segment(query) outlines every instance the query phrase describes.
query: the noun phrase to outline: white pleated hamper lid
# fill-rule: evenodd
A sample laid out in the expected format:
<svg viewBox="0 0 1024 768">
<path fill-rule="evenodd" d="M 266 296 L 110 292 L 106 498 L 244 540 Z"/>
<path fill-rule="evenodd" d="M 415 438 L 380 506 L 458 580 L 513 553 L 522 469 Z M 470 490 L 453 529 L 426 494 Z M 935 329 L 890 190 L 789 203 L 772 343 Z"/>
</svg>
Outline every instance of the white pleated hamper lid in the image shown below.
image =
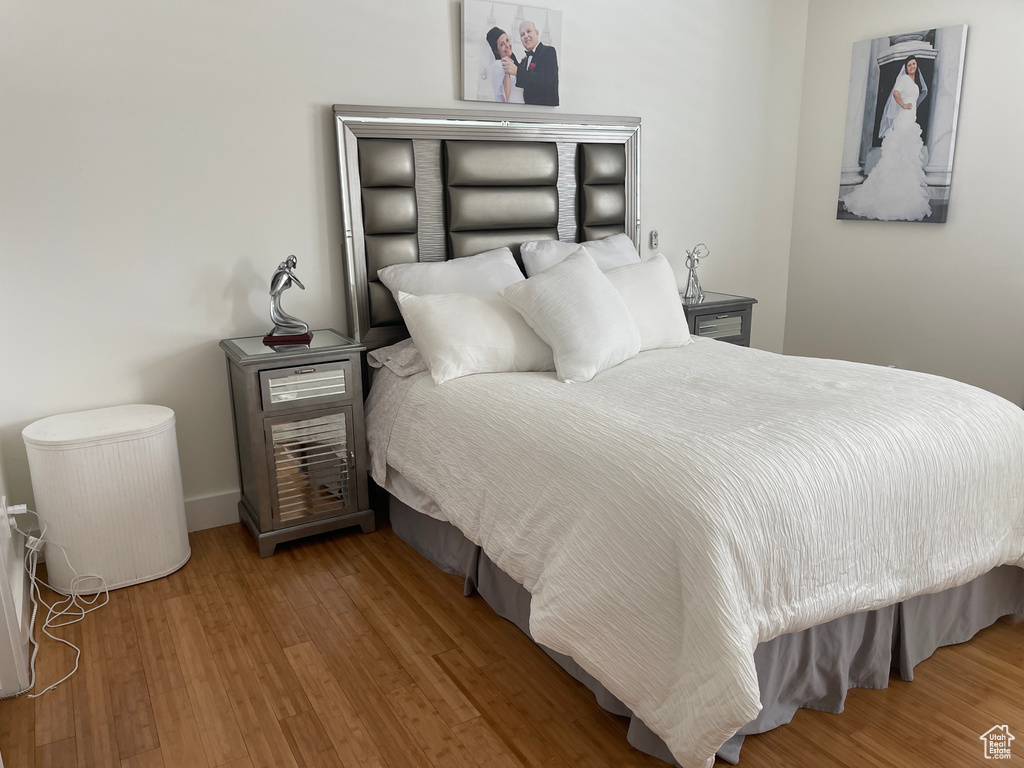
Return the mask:
<svg viewBox="0 0 1024 768">
<path fill-rule="evenodd" d="M 91 410 L 46 417 L 27 426 L 22 433 L 25 443 L 36 448 L 56 450 L 99 444 L 120 442 L 156 434 L 174 426 L 174 412 L 170 408 L 155 405 L 133 404 Z"/>
</svg>

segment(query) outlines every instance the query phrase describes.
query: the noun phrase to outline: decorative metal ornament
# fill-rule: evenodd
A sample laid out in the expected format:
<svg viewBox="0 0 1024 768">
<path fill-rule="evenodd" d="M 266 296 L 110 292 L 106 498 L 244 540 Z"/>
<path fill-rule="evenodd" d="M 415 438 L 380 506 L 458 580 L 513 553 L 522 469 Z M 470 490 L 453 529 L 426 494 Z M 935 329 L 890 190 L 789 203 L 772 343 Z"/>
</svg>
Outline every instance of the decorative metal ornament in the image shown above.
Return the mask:
<svg viewBox="0 0 1024 768">
<path fill-rule="evenodd" d="M 682 298 L 687 301 L 698 302 L 702 301 L 704 297 L 696 271 L 701 258 L 707 258 L 710 254 L 709 250 L 704 243 L 699 243 L 687 252 L 685 264 L 689 271 L 686 286 Z"/>
<path fill-rule="evenodd" d="M 289 255 L 286 260 L 280 263 L 272 276 L 270 286 L 270 317 L 275 326 L 264 339 L 265 343 L 308 343 L 311 339 L 308 324 L 284 311 L 281 306 L 281 294 L 293 285 L 297 285 L 300 289 L 305 290 L 304 286 L 294 273 L 298 259 L 293 255 Z"/>
</svg>

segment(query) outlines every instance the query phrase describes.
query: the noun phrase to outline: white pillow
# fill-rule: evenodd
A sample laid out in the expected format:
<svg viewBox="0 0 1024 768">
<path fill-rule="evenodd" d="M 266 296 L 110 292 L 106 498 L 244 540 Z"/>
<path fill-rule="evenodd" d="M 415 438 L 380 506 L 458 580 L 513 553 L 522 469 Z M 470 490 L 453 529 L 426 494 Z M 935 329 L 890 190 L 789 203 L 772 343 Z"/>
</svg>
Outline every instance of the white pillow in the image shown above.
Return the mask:
<svg viewBox="0 0 1024 768">
<path fill-rule="evenodd" d="M 603 271 L 628 264 L 639 262 L 640 257 L 629 237 L 622 232 L 600 240 L 588 241 L 581 244 L 551 240 L 531 241 L 524 242 L 521 246 L 521 253 L 527 277 L 531 277 L 560 262 L 573 253 L 582 245 L 593 258 L 598 267 Z"/>
<path fill-rule="evenodd" d="M 525 279 L 509 248 L 499 248 L 472 256 L 440 262 L 421 262 L 392 265 L 378 270 L 378 279 L 391 290 L 397 302 L 399 291 L 414 295 L 435 294 L 495 294 L 510 284 Z"/>
<path fill-rule="evenodd" d="M 521 313 L 529 324 L 552 349 L 556 372 L 561 381 L 588 381 L 601 371 L 616 365 L 638 353 L 641 341 L 637 326 L 624 301 L 584 248 L 579 248 L 576 252 L 543 273 L 507 287 L 500 294 Z"/>
<path fill-rule="evenodd" d="M 671 252 L 667 255 L 664 255 L 674 273 L 677 292 L 680 294 L 684 293 L 686 289 L 689 275 L 689 270 L 685 265 L 685 255 L 682 256 L 675 252 Z M 658 252 L 657 256 L 664 256 Z"/>
<path fill-rule="evenodd" d="M 692 343 L 686 319 L 676 287 L 674 273 L 667 259 L 659 253 L 646 261 L 608 270 L 605 275 L 623 298 L 638 327 L 641 339 L 641 351 L 650 349 L 676 347 Z"/>
<path fill-rule="evenodd" d="M 514 371 L 551 371 L 555 368 L 551 349 L 527 324 L 516 310 L 499 295 L 435 294 L 416 296 L 400 291 L 398 301 L 404 319 L 417 348 L 425 359 L 435 383 L 441 384 L 458 377 L 479 373 Z"/>
</svg>

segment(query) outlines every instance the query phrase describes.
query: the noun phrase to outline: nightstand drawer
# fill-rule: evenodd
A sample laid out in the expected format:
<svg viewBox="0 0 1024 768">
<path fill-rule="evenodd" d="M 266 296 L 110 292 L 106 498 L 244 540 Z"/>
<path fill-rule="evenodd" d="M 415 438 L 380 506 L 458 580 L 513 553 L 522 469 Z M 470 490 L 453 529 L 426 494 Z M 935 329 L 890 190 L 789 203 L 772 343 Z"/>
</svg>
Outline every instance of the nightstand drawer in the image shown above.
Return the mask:
<svg viewBox="0 0 1024 768">
<path fill-rule="evenodd" d="M 344 361 L 277 369 L 260 372 L 260 382 L 263 410 L 269 412 L 312 404 L 320 405 L 332 401 L 349 399 L 352 373 L 350 361 Z"/>
<path fill-rule="evenodd" d="M 747 312 L 734 312 L 714 315 L 700 316 L 695 319 L 695 327 L 696 335 L 722 340 L 744 337 L 744 319 Z"/>
<path fill-rule="evenodd" d="M 700 336 L 749 347 L 753 304 L 757 303 L 756 299 L 728 294 L 706 292 L 700 300 L 681 298 L 690 333 L 695 336 Z"/>
</svg>

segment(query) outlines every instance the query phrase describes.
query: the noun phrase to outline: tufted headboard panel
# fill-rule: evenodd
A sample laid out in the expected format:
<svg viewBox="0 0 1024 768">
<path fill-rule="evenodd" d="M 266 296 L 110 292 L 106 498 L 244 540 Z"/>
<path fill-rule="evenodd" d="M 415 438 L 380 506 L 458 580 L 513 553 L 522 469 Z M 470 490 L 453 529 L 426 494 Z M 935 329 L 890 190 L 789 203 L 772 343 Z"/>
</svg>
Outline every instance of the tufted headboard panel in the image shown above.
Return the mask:
<svg viewBox="0 0 1024 768">
<path fill-rule="evenodd" d="M 625 149 L 624 145 L 608 144 L 580 144 L 579 149 L 578 167 L 581 190 L 579 197 L 580 207 L 580 242 L 598 239 L 622 232 L 626 215 L 625 181 L 627 170 Z"/>
<path fill-rule="evenodd" d="M 639 247 L 639 119 L 502 112 L 392 109 L 335 105 L 349 335 L 373 349 L 408 336 L 393 296 L 377 278 L 378 270 L 390 264 L 458 258 L 507 245 L 519 259 L 519 243 L 543 238 L 577 242 L 625 231 Z"/>
<path fill-rule="evenodd" d="M 508 244 L 518 253 L 518 244 L 530 239 L 558 239 L 559 200 L 558 195 L 558 152 L 556 144 L 549 142 L 465 141 L 445 141 L 446 218 L 449 234 L 449 252 L 454 259 Z"/>
</svg>

